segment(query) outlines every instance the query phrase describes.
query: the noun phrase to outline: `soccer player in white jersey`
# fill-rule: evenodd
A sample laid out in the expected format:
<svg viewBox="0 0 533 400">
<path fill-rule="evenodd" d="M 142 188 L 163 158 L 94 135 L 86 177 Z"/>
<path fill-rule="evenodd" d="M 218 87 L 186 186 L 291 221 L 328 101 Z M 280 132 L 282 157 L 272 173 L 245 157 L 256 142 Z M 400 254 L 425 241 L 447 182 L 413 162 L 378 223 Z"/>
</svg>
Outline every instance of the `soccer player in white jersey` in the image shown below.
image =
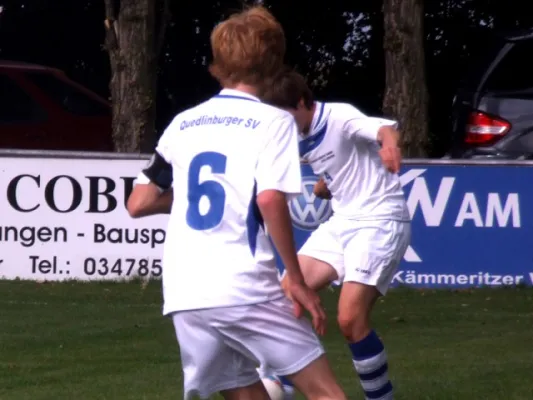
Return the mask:
<svg viewBox="0 0 533 400">
<path fill-rule="evenodd" d="M 354 365 L 367 399 L 393 399 L 393 388 L 388 376 L 388 364 L 382 341 L 370 325 L 370 313 L 378 297 L 385 294 L 410 241 L 410 217 L 398 175 L 402 155 L 398 147 L 399 134 L 396 129 L 396 122 L 384 119 L 368 117 L 351 105 L 343 103 L 326 103 L 315 101 L 303 77 L 294 71 L 288 71 L 268 88 L 262 97 L 264 101 L 292 112 L 302 132 L 299 144 L 300 155 L 309 163 L 315 173 L 321 177 L 313 192 L 321 197 L 331 198 L 333 216 L 314 231 L 299 251 L 298 256 L 306 282 L 317 291 L 335 280 L 342 283 L 338 307 L 338 324 L 349 345 Z M 283 279 L 283 286 L 290 281 L 290 275 Z"/>
<path fill-rule="evenodd" d="M 165 212 L 172 201 L 163 258 L 163 276 L 164 314 L 172 317 L 180 347 L 186 400 L 195 395 L 206 398 L 219 391 L 226 400 L 268 400 L 268 395 L 255 368 L 260 364 L 266 364 L 277 374 L 289 377 L 308 399 L 347 399 L 334 377 L 321 345 L 309 321 L 295 316 L 301 313 L 302 306 L 311 313 L 316 330 L 320 333 L 324 330 L 325 316 L 318 297 L 304 282 L 294 246 L 287 199 L 301 192 L 301 177 L 297 144 L 298 127 L 290 113 L 260 102 L 256 95 L 258 84 L 272 78 L 281 68 L 285 52 L 285 41 L 282 27 L 265 8 L 255 7 L 233 16 L 215 27 L 210 38 L 214 59 L 209 71 L 224 87 L 220 94 L 176 116 L 162 136 L 150 164 L 140 174 L 128 202 L 128 210 L 133 217 Z M 279 281 L 273 251 L 262 220 L 286 266 L 291 282 L 287 289 L 294 301 L 295 307 L 285 295 Z"/>
</svg>

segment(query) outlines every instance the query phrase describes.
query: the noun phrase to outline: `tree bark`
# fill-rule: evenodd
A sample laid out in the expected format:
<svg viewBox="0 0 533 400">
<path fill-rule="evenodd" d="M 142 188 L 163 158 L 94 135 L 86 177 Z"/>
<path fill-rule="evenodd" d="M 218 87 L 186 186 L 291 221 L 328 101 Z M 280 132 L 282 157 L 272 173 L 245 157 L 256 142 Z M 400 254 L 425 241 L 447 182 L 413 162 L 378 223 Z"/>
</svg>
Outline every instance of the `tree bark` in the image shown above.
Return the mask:
<svg viewBox="0 0 533 400">
<path fill-rule="evenodd" d="M 425 73 L 423 14 L 423 0 L 383 0 L 384 28 L 384 41 L 386 80 L 383 109 L 385 113 L 398 119 L 402 136 L 402 148 L 406 157 L 412 158 L 423 157 L 427 155 L 428 147 L 428 96 Z"/>
<path fill-rule="evenodd" d="M 156 143 L 155 130 L 157 69 L 158 56 L 166 27 L 169 0 L 165 0 L 165 4 L 160 31 L 156 32 L 157 9 L 155 0 L 121 0 L 119 9 L 115 9 L 116 0 L 105 0 L 106 17 L 105 21 L 106 35 L 105 47 L 110 57 L 111 71 L 110 87 L 113 115 L 113 139 L 116 152 L 152 152 Z"/>
</svg>

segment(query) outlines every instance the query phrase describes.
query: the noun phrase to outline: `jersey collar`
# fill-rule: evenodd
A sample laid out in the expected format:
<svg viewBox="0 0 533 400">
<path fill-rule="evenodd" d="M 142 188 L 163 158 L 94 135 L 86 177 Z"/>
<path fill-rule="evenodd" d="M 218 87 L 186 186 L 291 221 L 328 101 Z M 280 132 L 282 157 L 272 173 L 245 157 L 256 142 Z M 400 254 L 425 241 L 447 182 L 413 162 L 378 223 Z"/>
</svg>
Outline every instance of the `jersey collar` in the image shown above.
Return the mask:
<svg viewBox="0 0 533 400">
<path fill-rule="evenodd" d="M 260 102 L 259 98 L 250 94 L 238 90 L 230 89 L 223 89 L 214 97 L 217 98 L 236 99 L 253 101 Z"/>
<path fill-rule="evenodd" d="M 320 102 L 315 102 L 316 106 L 310 130 L 309 135 L 303 138 L 299 143 L 299 148 L 300 156 L 305 158 L 307 154 L 318 147 L 322 142 L 326 136 L 328 125 L 328 119 L 330 112 L 330 108 L 326 107 L 326 103 Z"/>
<path fill-rule="evenodd" d="M 319 131 L 327 124 L 327 120 L 329 116 L 329 110 L 326 109 L 326 103 L 317 101 L 315 102 L 316 106 L 315 111 L 313 117 L 312 123 L 311 124 L 310 135 L 314 135 Z"/>
</svg>

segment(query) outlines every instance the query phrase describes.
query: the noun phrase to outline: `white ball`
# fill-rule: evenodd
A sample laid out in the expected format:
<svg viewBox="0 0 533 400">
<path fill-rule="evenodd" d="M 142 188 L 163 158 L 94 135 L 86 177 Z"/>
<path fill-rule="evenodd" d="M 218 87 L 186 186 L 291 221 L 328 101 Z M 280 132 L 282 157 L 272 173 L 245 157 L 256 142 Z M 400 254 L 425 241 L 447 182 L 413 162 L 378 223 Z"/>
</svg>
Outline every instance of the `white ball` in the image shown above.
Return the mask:
<svg viewBox="0 0 533 400">
<path fill-rule="evenodd" d="M 263 378 L 262 381 L 271 400 L 283 400 L 284 398 L 284 392 L 282 384 L 279 380 L 273 377 L 266 377 L 268 378 Z"/>
</svg>

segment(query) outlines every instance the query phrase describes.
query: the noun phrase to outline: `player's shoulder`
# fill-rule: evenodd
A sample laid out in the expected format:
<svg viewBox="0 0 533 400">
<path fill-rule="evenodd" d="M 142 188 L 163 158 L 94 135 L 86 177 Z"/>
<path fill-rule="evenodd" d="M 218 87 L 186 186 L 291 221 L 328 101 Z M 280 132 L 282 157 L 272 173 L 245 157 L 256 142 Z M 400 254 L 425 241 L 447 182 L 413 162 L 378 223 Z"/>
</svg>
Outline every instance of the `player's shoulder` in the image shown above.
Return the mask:
<svg viewBox="0 0 533 400">
<path fill-rule="evenodd" d="M 186 121 L 204 115 L 211 115 L 230 116 L 238 118 L 252 118 L 264 121 L 264 125 L 268 125 L 268 122 L 280 119 L 293 120 L 293 116 L 289 112 L 262 102 L 257 100 L 255 101 L 246 98 L 234 100 L 233 98 L 229 100 L 216 96 L 182 112 L 175 117 L 173 122 L 176 125 L 180 124 L 180 121 Z"/>
<path fill-rule="evenodd" d="M 258 123 L 259 131 L 270 136 L 273 130 L 278 131 L 284 131 L 296 124 L 293 115 L 287 111 L 265 103 L 259 102 L 253 102 L 242 116 L 255 119 Z"/>
<path fill-rule="evenodd" d="M 180 132 L 184 130 L 190 125 L 190 121 L 194 121 L 200 114 L 200 117 L 205 106 L 208 101 L 205 101 L 195 106 L 186 109 L 175 115 L 163 133 L 162 138 L 168 140 L 173 137 L 176 137 Z"/>
<path fill-rule="evenodd" d="M 287 111 L 265 103 L 259 102 L 254 103 L 258 109 L 265 116 L 265 120 L 268 119 L 272 121 L 279 120 L 286 120 L 291 121 L 295 118 Z"/>
<path fill-rule="evenodd" d="M 326 104 L 330 111 L 330 115 L 336 119 L 341 120 L 346 120 L 365 117 L 367 116 L 363 112 L 353 105 L 348 103 L 342 102 L 328 102 Z"/>
<path fill-rule="evenodd" d="M 210 108 L 209 103 L 210 103 L 210 99 L 184 110 L 177 114 L 173 119 L 170 125 L 183 131 L 186 127 L 186 122 L 197 118 L 202 115 Z"/>
</svg>

